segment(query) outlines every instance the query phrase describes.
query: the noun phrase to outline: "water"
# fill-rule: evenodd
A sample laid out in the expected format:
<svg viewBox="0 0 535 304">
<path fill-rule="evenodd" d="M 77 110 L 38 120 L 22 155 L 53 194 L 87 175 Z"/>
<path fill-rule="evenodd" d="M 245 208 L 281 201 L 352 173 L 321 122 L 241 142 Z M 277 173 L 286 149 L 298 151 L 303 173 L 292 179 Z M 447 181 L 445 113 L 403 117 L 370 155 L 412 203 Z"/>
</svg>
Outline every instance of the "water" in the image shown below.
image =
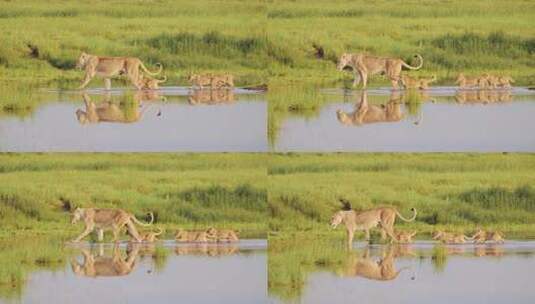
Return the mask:
<svg viewBox="0 0 535 304">
<path fill-rule="evenodd" d="M 357 245 L 350 253 L 338 247 L 338 252 L 321 252 L 329 249 L 317 249 L 312 258 L 303 253 L 299 274 L 304 278 L 303 284 L 292 291 L 278 288 L 269 289 L 272 303 L 447 303 L 532 303 L 535 296 L 535 291 L 532 287 L 533 271 L 535 267 L 535 242 L 525 242 L 509 241 L 502 245 L 439 245 L 423 241 L 410 245 L 388 247 L 379 245 L 367 247 L 363 244 Z M 277 259 L 299 255 L 299 250 L 295 248 L 280 254 Z M 270 282 L 270 286 L 276 286 Z"/>
<path fill-rule="evenodd" d="M 18 296 L 4 297 L 6 286 L 0 286 L 0 303 L 167 303 L 267 303 L 267 291 L 266 240 L 243 240 L 235 244 L 177 244 L 173 241 L 168 241 L 154 245 L 135 246 L 122 244 L 116 249 L 113 244 L 97 245 L 82 245 L 75 247 L 68 246 L 62 259 L 63 263 L 53 269 L 41 267 L 29 274 Z"/>
<path fill-rule="evenodd" d="M 174 151 L 197 152 L 259 152 L 267 150 L 267 109 L 265 97 L 261 94 L 245 90 L 193 91 L 182 88 L 167 88 L 158 92 L 133 93 L 122 89 L 106 93 L 100 90 L 89 90 L 86 95 L 75 92 L 43 92 L 43 102 L 37 104 L 29 116 L 19 117 L 7 115 L 0 116 L 0 151 L 21 152 L 63 151 L 98 152 L 170 152 Z"/>
<path fill-rule="evenodd" d="M 535 136 L 527 130 L 535 129 L 535 92 L 525 89 L 486 91 L 458 91 L 453 88 L 435 88 L 425 93 L 413 92 L 409 93 L 397 92 L 382 89 L 351 93 L 337 90 L 324 90 L 329 102 L 322 106 L 313 118 L 300 117 L 297 113 L 284 121 L 277 135 L 273 150 L 280 151 L 312 151 L 327 152 L 332 151 L 417 152 L 494 152 L 499 151 L 522 152 L 535 152 Z"/>
</svg>

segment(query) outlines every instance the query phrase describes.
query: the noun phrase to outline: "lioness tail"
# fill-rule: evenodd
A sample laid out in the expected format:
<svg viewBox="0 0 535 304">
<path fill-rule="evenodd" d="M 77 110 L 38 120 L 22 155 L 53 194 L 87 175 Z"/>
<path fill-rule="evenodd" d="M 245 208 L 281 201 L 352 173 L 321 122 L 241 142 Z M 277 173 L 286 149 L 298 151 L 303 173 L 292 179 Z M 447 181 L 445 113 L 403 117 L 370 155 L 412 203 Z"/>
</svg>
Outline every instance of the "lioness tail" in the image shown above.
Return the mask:
<svg viewBox="0 0 535 304">
<path fill-rule="evenodd" d="M 152 212 L 150 212 L 151 219 L 149 223 L 144 223 L 140 221 L 132 214 L 131 217 L 133 221 L 137 224 L 141 226 L 145 226 L 145 227 L 149 226 L 153 223 L 154 219 L 154 216 Z"/>
<path fill-rule="evenodd" d="M 404 218 L 396 209 L 395 211 L 397 216 L 401 219 L 406 222 L 410 222 L 415 220 L 417 213 L 416 209 L 415 208 L 411 208 L 411 209 L 413 212 L 413 214 L 411 218 L 409 219 Z"/>
</svg>

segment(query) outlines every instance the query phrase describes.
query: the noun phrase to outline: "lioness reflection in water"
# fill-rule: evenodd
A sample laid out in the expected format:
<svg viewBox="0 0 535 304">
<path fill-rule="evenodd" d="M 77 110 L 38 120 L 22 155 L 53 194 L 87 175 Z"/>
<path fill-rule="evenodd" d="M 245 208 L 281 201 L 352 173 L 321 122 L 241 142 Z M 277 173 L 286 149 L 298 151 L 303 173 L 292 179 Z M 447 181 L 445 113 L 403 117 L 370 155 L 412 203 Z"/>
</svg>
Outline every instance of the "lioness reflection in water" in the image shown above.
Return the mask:
<svg viewBox="0 0 535 304">
<path fill-rule="evenodd" d="M 400 107 L 405 103 L 405 95 L 399 91 L 393 91 L 390 96 L 388 103 L 377 105 L 368 103 L 368 96 L 367 91 L 361 91 L 360 101 L 355 106 L 355 110 L 352 112 L 345 112 L 340 109 L 336 111 L 337 118 L 343 125 L 356 125 L 358 126 L 368 124 L 386 122 L 398 122 L 405 118 L 405 115 Z M 424 99 L 429 96 L 425 94 L 416 96 L 420 99 Z M 413 123 L 417 125 L 421 119 L 419 116 L 418 121 Z"/>
<path fill-rule="evenodd" d="M 218 104 L 231 103 L 235 102 L 233 89 L 229 88 L 222 88 L 220 89 L 196 89 L 192 90 L 190 95 L 188 98 L 189 103 L 193 105 L 204 104 Z"/>
<path fill-rule="evenodd" d="M 84 94 L 82 95 L 84 102 L 85 110 L 79 109 L 75 112 L 78 120 L 80 124 L 93 124 L 102 122 L 123 123 L 134 123 L 139 121 L 143 115 L 151 106 L 153 101 L 165 101 L 165 98 L 161 97 L 156 91 L 139 91 L 133 96 L 133 100 L 126 103 L 117 103 L 112 101 L 111 93 L 107 93 L 104 98 L 104 101 L 98 104 L 91 100 L 88 94 Z M 161 116 L 161 110 L 158 110 L 157 116 Z"/>
<path fill-rule="evenodd" d="M 394 263 L 396 257 L 413 254 L 408 246 L 389 246 L 383 250 L 381 259 L 375 259 L 371 258 L 369 253 L 370 249 L 366 247 L 362 256 L 359 256 L 355 254 L 351 254 L 348 258 L 343 268 L 338 270 L 337 274 L 342 277 L 361 277 L 372 280 L 383 281 L 388 281 L 396 279 L 401 272 L 409 268 L 410 267 L 403 267 L 397 270 Z"/>
<path fill-rule="evenodd" d="M 96 256 L 87 249 L 82 249 L 83 263 L 79 263 L 75 258 L 71 259 L 71 268 L 76 275 L 91 277 L 105 277 L 124 276 L 130 274 L 136 265 L 136 260 L 139 252 L 140 244 L 130 243 L 126 250 L 127 256 L 124 258 L 118 245 L 115 245 L 111 256 L 105 256 L 103 248 L 101 245 L 99 252 Z"/>
</svg>

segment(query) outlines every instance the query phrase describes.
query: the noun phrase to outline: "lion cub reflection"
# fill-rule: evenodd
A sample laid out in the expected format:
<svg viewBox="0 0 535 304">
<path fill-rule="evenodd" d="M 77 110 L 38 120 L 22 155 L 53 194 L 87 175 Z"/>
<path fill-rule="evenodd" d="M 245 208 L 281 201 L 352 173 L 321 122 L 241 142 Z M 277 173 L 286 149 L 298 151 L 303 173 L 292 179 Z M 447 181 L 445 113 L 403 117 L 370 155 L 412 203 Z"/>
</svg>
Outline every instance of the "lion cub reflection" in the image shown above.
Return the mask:
<svg viewBox="0 0 535 304">
<path fill-rule="evenodd" d="M 131 248 L 127 249 L 127 257 L 124 259 L 117 244 L 114 247 L 112 256 L 103 256 L 102 252 L 96 256 L 90 253 L 87 249 L 83 249 L 82 252 L 84 258 L 81 264 L 74 258 L 71 261 L 71 265 L 73 272 L 77 275 L 92 277 L 106 276 L 110 277 L 115 276 L 124 276 L 129 274 L 136 267 L 136 260 L 139 250 L 139 244 L 130 244 Z"/>
</svg>

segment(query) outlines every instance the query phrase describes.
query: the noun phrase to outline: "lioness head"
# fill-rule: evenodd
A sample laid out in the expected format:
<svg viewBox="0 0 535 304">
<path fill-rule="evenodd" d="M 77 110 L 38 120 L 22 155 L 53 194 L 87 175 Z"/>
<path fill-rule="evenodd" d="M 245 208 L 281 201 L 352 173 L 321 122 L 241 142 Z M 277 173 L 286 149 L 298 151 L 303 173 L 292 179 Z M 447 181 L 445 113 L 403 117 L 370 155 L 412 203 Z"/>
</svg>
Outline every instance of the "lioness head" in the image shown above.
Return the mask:
<svg viewBox="0 0 535 304">
<path fill-rule="evenodd" d="M 84 52 L 82 52 L 79 57 L 76 64 L 76 68 L 79 69 L 83 69 L 87 63 L 87 62 L 90 57 L 90 55 Z"/>
<path fill-rule="evenodd" d="M 348 66 L 352 59 L 352 54 L 348 53 L 343 53 L 340 57 L 337 67 L 338 70 L 341 71 L 347 66 Z"/>
<path fill-rule="evenodd" d="M 82 208 L 76 208 L 72 214 L 71 224 L 74 224 L 78 222 L 83 216 L 84 212 Z"/>
<path fill-rule="evenodd" d="M 337 227 L 341 222 L 342 224 L 343 219 L 343 215 L 342 211 L 337 211 L 332 217 L 330 221 L 330 224 L 332 228 L 333 229 L 337 228 Z"/>
</svg>

